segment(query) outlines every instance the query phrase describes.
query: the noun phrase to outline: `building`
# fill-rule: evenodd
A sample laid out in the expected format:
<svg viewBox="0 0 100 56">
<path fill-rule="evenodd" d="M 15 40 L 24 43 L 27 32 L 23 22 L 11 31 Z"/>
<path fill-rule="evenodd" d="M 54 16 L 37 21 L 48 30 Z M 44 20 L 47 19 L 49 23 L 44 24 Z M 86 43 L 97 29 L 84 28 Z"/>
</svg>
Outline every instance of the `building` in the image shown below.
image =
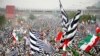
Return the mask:
<svg viewBox="0 0 100 56">
<path fill-rule="evenodd" d="M 7 5 L 6 8 L 6 12 L 5 17 L 8 19 L 14 19 L 15 17 L 15 6 L 11 5 Z"/>
</svg>

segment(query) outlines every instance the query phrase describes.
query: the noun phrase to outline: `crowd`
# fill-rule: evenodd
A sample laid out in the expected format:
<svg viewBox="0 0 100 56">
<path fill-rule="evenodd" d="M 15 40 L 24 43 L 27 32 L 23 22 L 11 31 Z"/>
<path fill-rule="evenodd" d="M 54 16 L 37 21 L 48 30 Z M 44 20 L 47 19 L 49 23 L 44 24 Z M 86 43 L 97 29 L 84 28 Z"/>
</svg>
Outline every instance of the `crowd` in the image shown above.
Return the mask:
<svg viewBox="0 0 100 56">
<path fill-rule="evenodd" d="M 35 21 L 32 28 L 30 29 L 35 29 L 39 34 L 40 35 L 40 39 L 48 45 L 51 46 L 48 48 L 52 48 L 48 50 L 51 52 L 52 52 L 52 54 L 60 55 L 61 56 L 61 54 L 64 52 L 61 50 L 57 50 L 55 46 L 56 46 L 57 42 L 56 44 L 54 40 L 58 32 L 62 30 L 61 29 L 60 19 L 56 17 L 52 17 L 47 20 L 46 18 L 42 19 L 33 20 Z M 29 39 L 29 35 L 28 33 L 24 34 L 22 34 L 22 40 L 18 42 L 15 44 L 12 43 L 13 41 L 12 37 L 11 39 L 11 34 L 8 33 L 11 33 L 12 30 L 4 30 L 0 32 L 0 36 L 8 36 L 4 38 L 0 41 L 0 55 L 5 56 L 19 56 L 17 55 L 22 56 L 20 55 L 24 56 L 23 55 L 29 56 L 30 54 L 29 40 L 27 39 Z M 82 22 L 82 24 L 81 22 L 78 26 L 76 35 L 72 45 L 73 45 L 73 46 L 75 49 L 80 55 L 81 56 L 88 56 L 91 54 L 86 53 L 78 48 L 77 45 L 79 41 L 83 39 L 86 35 L 91 34 L 95 34 L 95 24 L 90 24 Z M 100 51 L 99 48 L 100 50 L 100 45 L 96 45 L 93 49 L 95 53 L 91 55 L 93 56 L 94 54 L 94 56 L 98 54 L 98 56 Z M 71 54 L 73 54 L 71 50 L 69 50 L 67 51 L 66 52 L 68 56 L 74 56 Z M 46 51 L 48 49 L 47 47 Z M 52 18 L 53 20 L 50 19 Z M 55 20 L 58 19 L 57 21 Z M 45 23 L 44 21 L 45 19 Z M 48 25 L 45 25 L 46 24 Z M 8 34 L 5 34 L 6 33 Z"/>
</svg>

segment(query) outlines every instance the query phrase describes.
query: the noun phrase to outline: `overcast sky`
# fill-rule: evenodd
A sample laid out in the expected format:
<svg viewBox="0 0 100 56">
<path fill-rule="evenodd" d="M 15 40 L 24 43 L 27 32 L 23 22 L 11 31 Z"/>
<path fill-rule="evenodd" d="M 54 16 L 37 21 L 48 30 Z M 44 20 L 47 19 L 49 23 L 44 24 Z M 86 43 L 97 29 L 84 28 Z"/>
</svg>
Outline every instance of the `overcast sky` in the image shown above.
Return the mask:
<svg viewBox="0 0 100 56">
<path fill-rule="evenodd" d="M 1 7 L 5 8 L 7 4 L 8 5 L 14 5 L 18 8 L 22 8 L 31 9 L 45 9 L 43 10 L 48 9 L 50 10 L 55 9 L 59 9 L 59 0 L 0 0 L 0 7 Z M 65 10 L 66 9 L 86 9 L 87 6 L 91 6 L 99 1 L 100 1 L 100 0 L 61 0 L 62 4 Z"/>
</svg>

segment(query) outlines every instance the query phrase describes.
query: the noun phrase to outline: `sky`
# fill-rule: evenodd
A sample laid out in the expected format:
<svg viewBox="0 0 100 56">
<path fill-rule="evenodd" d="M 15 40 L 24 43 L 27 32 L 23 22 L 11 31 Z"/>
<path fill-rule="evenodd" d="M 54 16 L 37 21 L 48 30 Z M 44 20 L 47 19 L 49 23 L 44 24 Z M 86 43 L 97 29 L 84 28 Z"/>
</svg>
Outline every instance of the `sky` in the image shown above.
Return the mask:
<svg viewBox="0 0 100 56">
<path fill-rule="evenodd" d="M 13 5 L 17 7 L 15 8 L 26 9 L 30 9 L 43 10 L 52 10 L 59 9 L 59 0 L 0 0 L 0 7 L 5 8 L 7 4 L 8 5 Z M 91 6 L 99 1 L 100 1 L 100 0 L 61 0 L 61 2 L 63 6 L 64 9 L 86 9 L 87 6 Z"/>
</svg>

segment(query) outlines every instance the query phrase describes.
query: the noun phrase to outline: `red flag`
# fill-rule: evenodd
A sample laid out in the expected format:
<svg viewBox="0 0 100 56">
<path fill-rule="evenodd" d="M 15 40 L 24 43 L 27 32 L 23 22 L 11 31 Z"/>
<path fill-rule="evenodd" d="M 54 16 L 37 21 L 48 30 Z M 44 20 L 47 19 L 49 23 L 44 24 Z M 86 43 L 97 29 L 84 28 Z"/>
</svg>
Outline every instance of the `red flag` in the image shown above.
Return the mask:
<svg viewBox="0 0 100 56">
<path fill-rule="evenodd" d="M 59 42 L 62 38 L 63 34 L 64 33 L 60 31 L 57 35 L 57 37 L 55 39 L 56 42 Z"/>
<path fill-rule="evenodd" d="M 66 47 L 67 47 L 70 40 L 68 39 L 67 38 L 64 42 L 63 46 L 63 50 L 66 51 Z"/>
</svg>

